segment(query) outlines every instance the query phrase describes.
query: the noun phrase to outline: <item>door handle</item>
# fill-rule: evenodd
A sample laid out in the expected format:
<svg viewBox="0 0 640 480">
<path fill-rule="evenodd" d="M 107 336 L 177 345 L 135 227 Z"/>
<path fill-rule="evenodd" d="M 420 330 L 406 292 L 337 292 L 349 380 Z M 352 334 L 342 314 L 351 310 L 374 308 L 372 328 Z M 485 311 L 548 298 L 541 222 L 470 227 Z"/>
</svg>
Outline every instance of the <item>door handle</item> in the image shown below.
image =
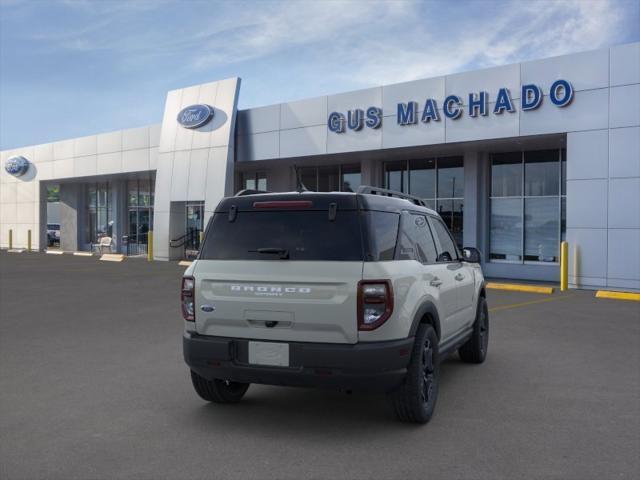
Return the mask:
<svg viewBox="0 0 640 480">
<path fill-rule="evenodd" d="M 461 281 L 465 278 L 463 274 L 459 273 L 457 274 L 456 274 L 454 278 L 456 279 L 454 280 Z"/>
<path fill-rule="evenodd" d="M 438 287 L 443 283 L 438 277 L 434 277 L 430 282 L 430 285 L 434 287 Z"/>
</svg>

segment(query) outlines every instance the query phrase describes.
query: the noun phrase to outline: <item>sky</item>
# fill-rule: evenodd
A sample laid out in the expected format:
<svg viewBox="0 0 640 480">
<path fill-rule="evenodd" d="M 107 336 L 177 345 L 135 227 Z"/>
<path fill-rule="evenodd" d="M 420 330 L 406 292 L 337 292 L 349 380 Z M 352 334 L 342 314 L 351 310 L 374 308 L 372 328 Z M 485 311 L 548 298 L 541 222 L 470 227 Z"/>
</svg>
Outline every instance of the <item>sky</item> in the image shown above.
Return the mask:
<svg viewBox="0 0 640 480">
<path fill-rule="evenodd" d="M 182 0 L 0 0 L 0 150 L 42 143 L 161 122 L 166 91 L 235 76 L 242 77 L 239 108 L 245 108 L 565 54 L 640 40 L 640 0 L 452 0 L 446 1 L 358 0 L 236 1 Z"/>
</svg>

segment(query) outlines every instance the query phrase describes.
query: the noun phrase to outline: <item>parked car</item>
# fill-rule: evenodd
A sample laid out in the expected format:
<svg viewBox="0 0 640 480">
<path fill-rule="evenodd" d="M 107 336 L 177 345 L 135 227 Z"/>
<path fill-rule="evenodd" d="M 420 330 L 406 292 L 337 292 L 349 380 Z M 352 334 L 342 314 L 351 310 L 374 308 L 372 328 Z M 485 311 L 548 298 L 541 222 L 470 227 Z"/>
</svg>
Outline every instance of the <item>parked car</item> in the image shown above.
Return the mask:
<svg viewBox="0 0 640 480">
<path fill-rule="evenodd" d="M 209 222 L 200 253 L 182 278 L 181 304 L 185 327 L 183 347 L 195 391 L 204 399 L 216 403 L 238 402 L 252 383 L 371 391 L 388 393 L 399 420 L 424 423 L 432 417 L 438 394 L 441 358 L 457 351 L 463 362 L 482 363 L 487 355 L 489 323 L 484 280 L 478 251 L 472 247 L 459 250 L 441 218 L 418 198 L 371 187 L 361 187 L 357 193 L 317 193 L 305 192 L 241 195 L 222 199 Z"/>
<path fill-rule="evenodd" d="M 47 224 L 47 240 L 48 246 L 59 245 L 60 239 L 60 224 L 52 223 Z"/>
</svg>

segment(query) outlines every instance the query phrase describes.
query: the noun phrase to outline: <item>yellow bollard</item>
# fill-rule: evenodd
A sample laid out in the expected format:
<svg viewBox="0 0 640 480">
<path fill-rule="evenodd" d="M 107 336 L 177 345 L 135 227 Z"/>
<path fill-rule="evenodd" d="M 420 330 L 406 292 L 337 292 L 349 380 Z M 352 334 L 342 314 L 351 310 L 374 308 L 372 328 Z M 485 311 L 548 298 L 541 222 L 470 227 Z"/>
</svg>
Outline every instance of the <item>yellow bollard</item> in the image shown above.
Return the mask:
<svg viewBox="0 0 640 480">
<path fill-rule="evenodd" d="M 561 270 L 560 275 L 560 290 L 565 292 L 568 288 L 568 244 L 566 241 L 562 241 L 560 248 L 560 266 Z"/>
<path fill-rule="evenodd" d="M 31 252 L 32 250 L 32 232 L 30 228 L 28 231 L 28 237 L 27 248 L 28 252 Z"/>
<path fill-rule="evenodd" d="M 153 231 L 149 231 L 148 234 L 148 253 L 147 258 L 148 262 L 153 261 Z"/>
<path fill-rule="evenodd" d="M 9 250 L 13 249 L 13 233 L 12 229 L 9 229 Z"/>
</svg>

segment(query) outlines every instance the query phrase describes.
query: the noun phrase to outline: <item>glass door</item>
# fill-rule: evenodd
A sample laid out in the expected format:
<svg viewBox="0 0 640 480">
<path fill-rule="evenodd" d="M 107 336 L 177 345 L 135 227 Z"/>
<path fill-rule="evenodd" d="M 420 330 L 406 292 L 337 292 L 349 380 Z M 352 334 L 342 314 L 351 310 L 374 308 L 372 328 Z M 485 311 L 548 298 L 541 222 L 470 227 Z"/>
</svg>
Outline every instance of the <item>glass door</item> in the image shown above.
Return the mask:
<svg viewBox="0 0 640 480">
<path fill-rule="evenodd" d="M 185 254 L 188 258 L 192 258 L 196 256 L 200 248 L 201 237 L 204 227 L 203 223 L 204 219 L 204 202 L 197 202 L 195 203 L 190 203 L 186 205 L 186 227 L 185 250 Z"/>
</svg>

